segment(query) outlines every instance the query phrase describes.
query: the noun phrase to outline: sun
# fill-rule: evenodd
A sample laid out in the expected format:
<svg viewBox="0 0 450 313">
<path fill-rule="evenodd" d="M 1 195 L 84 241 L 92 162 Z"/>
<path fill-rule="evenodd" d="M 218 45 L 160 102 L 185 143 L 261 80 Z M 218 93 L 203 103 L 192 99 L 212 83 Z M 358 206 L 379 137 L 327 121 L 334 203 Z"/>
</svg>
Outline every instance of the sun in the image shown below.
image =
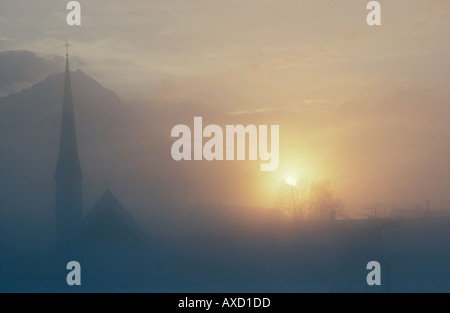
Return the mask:
<svg viewBox="0 0 450 313">
<path fill-rule="evenodd" d="M 289 176 L 285 178 L 284 182 L 288 185 L 292 187 L 295 187 L 297 183 L 297 179 L 291 176 Z"/>
</svg>

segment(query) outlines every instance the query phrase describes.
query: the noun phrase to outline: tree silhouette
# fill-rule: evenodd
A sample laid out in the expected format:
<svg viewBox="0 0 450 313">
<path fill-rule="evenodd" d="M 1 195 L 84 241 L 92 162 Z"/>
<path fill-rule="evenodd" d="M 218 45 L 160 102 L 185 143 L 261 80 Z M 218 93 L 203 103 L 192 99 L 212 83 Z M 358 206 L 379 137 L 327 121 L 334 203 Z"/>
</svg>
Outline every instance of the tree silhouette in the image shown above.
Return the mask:
<svg viewBox="0 0 450 313">
<path fill-rule="evenodd" d="M 334 219 L 338 216 L 343 216 L 343 208 L 344 206 L 342 200 L 334 194 L 330 184 L 327 182 L 315 182 L 308 178 L 301 179 L 303 180 L 298 180 L 295 186 L 286 184 L 281 189 L 279 195 L 278 205 L 280 209 L 296 220 L 315 219 Z"/>
</svg>

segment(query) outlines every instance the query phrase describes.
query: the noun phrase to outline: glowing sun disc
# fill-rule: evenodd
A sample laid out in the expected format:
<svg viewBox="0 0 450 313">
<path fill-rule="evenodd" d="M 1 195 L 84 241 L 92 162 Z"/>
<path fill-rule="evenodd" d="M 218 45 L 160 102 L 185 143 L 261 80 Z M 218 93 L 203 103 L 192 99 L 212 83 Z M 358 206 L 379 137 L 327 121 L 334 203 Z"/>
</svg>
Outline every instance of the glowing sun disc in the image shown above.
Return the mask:
<svg viewBox="0 0 450 313">
<path fill-rule="evenodd" d="M 295 187 L 297 183 L 297 180 L 293 177 L 286 177 L 285 179 L 285 183 L 290 186 L 293 187 Z"/>
</svg>

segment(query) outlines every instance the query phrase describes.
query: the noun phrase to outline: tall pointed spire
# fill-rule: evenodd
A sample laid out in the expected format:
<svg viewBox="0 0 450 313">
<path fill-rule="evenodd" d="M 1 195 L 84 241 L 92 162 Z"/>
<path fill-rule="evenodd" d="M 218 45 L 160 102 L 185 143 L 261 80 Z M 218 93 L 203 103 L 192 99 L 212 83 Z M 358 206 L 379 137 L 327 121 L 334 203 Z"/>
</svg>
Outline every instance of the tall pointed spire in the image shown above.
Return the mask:
<svg viewBox="0 0 450 313">
<path fill-rule="evenodd" d="M 66 52 L 65 80 L 64 85 L 63 107 L 61 124 L 60 145 L 58 161 L 55 173 L 55 179 L 82 179 L 82 172 L 78 152 L 73 104 L 71 85 L 68 52 Z"/>
<path fill-rule="evenodd" d="M 56 242 L 58 250 L 62 255 L 66 256 L 70 253 L 73 241 L 81 222 L 82 214 L 82 172 L 78 152 L 74 112 L 71 86 L 68 51 L 66 49 L 66 59 L 64 89 L 62 114 L 60 140 L 59 154 L 55 174 L 55 196 L 56 230 Z M 68 43 L 64 46 L 68 49 L 69 45 Z"/>
</svg>

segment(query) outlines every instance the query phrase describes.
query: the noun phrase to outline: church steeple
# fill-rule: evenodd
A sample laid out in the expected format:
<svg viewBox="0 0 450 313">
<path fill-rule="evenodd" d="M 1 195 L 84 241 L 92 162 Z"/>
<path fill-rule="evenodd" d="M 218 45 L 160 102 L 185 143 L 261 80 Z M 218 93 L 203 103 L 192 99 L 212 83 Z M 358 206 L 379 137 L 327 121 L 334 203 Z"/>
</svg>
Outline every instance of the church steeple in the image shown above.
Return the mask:
<svg viewBox="0 0 450 313">
<path fill-rule="evenodd" d="M 63 105 L 61 125 L 60 142 L 58 162 L 55 173 L 55 179 L 82 179 L 82 172 L 78 152 L 73 104 L 71 85 L 68 53 L 66 53 L 66 58 L 65 77 L 64 88 Z"/>
<path fill-rule="evenodd" d="M 68 51 L 66 51 L 65 77 L 64 86 L 63 105 L 62 112 L 59 154 L 55 174 L 55 198 L 56 220 L 56 242 L 58 250 L 65 255 L 71 250 L 71 244 L 81 223 L 82 213 L 82 172 L 78 152 L 74 112 L 74 106 L 72 96 L 69 63 Z M 69 46 L 68 43 L 65 45 L 67 50 Z"/>
</svg>

